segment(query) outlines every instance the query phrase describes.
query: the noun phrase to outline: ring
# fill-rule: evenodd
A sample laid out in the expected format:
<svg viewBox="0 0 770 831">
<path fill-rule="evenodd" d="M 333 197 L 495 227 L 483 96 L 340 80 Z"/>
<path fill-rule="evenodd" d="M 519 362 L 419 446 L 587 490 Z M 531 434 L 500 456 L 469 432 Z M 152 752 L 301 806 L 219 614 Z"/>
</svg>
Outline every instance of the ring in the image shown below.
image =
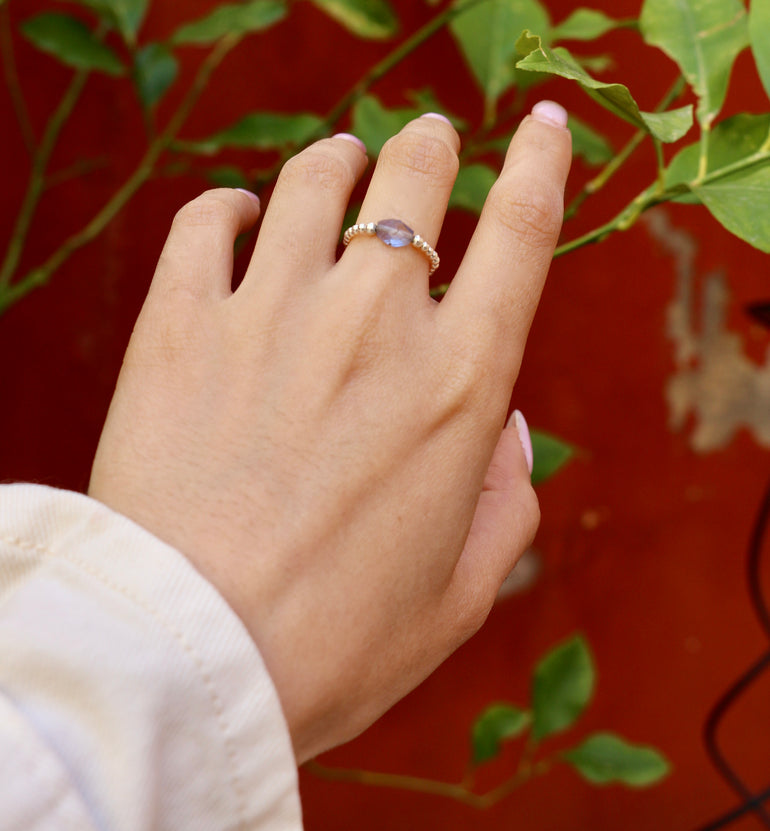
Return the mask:
<svg viewBox="0 0 770 831">
<path fill-rule="evenodd" d="M 396 219 L 388 219 L 375 223 L 358 223 L 348 228 L 343 235 L 343 243 L 346 247 L 354 237 L 361 234 L 375 236 L 387 246 L 398 248 L 410 245 L 426 256 L 430 260 L 429 278 L 439 267 L 440 260 L 439 256 L 433 247 L 404 223 Z"/>
</svg>

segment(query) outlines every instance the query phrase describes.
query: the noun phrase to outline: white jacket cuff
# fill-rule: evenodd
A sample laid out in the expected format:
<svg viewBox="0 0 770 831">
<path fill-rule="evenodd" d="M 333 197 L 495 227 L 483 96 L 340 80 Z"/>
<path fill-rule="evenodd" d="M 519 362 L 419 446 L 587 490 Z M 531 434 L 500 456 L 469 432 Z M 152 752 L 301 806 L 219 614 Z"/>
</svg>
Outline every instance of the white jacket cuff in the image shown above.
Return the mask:
<svg viewBox="0 0 770 831">
<path fill-rule="evenodd" d="M 31 485 L 0 486 L 0 805 L 14 807 L 25 828 L 69 827 L 51 812 L 66 804 L 69 817 L 88 816 L 93 828 L 113 831 L 242 829 L 297 831 L 302 827 L 294 755 L 278 697 L 255 645 L 239 619 L 213 587 L 175 550 L 132 522 L 84 495 Z M 42 780 L 64 796 L 40 793 Z M 75 818 L 71 827 L 84 827 Z"/>
</svg>

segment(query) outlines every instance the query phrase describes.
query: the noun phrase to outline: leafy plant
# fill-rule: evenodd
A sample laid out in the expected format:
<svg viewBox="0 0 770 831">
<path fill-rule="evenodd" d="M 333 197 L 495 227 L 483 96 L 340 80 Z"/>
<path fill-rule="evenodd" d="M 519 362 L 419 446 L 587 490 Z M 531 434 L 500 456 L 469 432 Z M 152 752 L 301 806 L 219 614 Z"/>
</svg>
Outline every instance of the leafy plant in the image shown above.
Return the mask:
<svg viewBox="0 0 770 831">
<path fill-rule="evenodd" d="M 592 699 L 596 680 L 592 656 L 584 637 L 578 633 L 552 649 L 539 661 L 532 674 L 530 703 L 527 708 L 508 702 L 496 702 L 487 707 L 474 721 L 470 735 L 471 752 L 467 770 L 460 782 L 454 783 L 368 771 L 330 768 L 315 762 L 308 766 L 311 771 L 325 779 L 404 789 L 447 797 L 478 808 L 491 807 L 533 778 L 546 774 L 557 764 L 566 764 L 588 783 L 594 785 L 619 784 L 636 788 L 649 787 L 659 782 L 669 773 L 670 764 L 656 748 L 632 743 L 616 734 L 602 731 L 590 734 L 571 747 L 547 754 L 541 751 L 546 740 L 573 727 Z M 522 745 L 517 766 L 510 776 L 494 788 L 478 794 L 474 788 L 478 769 L 498 757 L 504 745 L 517 739 Z"/>
<path fill-rule="evenodd" d="M 428 0 L 428 5 L 441 7 L 425 25 L 399 42 L 387 56 L 353 84 L 327 113 L 247 113 L 207 137 L 183 137 L 183 127 L 216 68 L 243 39 L 263 37 L 290 14 L 295 0 L 251 0 L 213 5 L 208 15 L 181 24 L 164 43 L 141 38 L 141 31 L 151 0 L 72 0 L 73 13 L 63 12 L 58 1 L 48 10 L 22 20 L 19 35 L 75 72 L 40 138 L 31 127 L 22 86 L 15 71 L 8 0 L 0 4 L 3 56 L 9 90 L 31 158 L 30 180 L 0 270 L 0 313 L 49 280 L 74 252 L 97 237 L 147 180 L 162 171 L 200 167 L 195 158 L 214 159 L 234 147 L 276 151 L 278 160 L 267 169 L 251 171 L 232 165 L 202 165 L 205 176 L 214 184 L 259 188 L 274 180 L 283 161 L 309 142 L 332 131 L 340 121 L 348 118 L 374 154 L 406 121 L 428 108 L 446 110 L 430 89 L 405 92 L 405 105 L 387 109 L 370 89 L 440 29 L 448 26 L 484 99 L 484 115 L 480 125 L 453 117 L 464 141 L 463 164 L 450 207 L 478 212 L 497 172 L 489 157 L 502 157 L 528 91 L 554 74 L 578 83 L 594 101 L 637 128 L 638 132 L 619 153 L 584 119 L 571 120 L 575 150 L 590 164 L 605 165 L 567 209 L 568 219 L 617 172 L 644 139 L 653 141 L 659 163 L 651 184 L 607 222 L 559 246 L 557 256 L 630 227 L 645 209 L 672 200 L 703 204 L 723 226 L 759 249 L 770 252 L 770 224 L 763 220 L 770 207 L 770 115 L 744 114 L 719 122 L 733 65 L 739 53 L 750 47 L 766 91 L 770 91 L 770 0 L 752 0 L 750 12 L 741 0 L 644 0 L 639 19 L 617 20 L 596 9 L 580 8 L 556 24 L 541 0 Z M 48 170 L 63 125 L 73 116 L 82 90 L 92 72 L 130 79 L 148 125 L 148 146 L 131 176 L 48 259 L 21 275 L 18 270 L 36 209 L 47 188 L 67 174 Z M 678 66 L 680 75 L 654 112 L 641 111 L 627 85 L 599 80 L 590 73 L 606 69 L 607 60 L 568 52 L 563 42 L 589 43 L 620 27 L 638 30 L 648 45 L 664 51 Z M 400 33 L 400 20 L 389 0 L 310 0 L 314 6 L 346 28 L 353 37 L 388 40 Z M 158 104 L 178 81 L 180 53 L 190 49 L 207 49 L 206 56 L 177 108 L 161 125 L 157 119 Z M 700 136 L 666 161 L 663 145 L 678 142 L 696 122 Z M 670 108 L 689 86 L 698 104 Z M 127 94 L 125 84 L 115 94 Z"/>
<path fill-rule="evenodd" d="M 0 44 L 8 90 L 30 158 L 29 182 L 0 267 L 0 314 L 47 282 L 76 251 L 96 239 L 149 178 L 172 171 L 200 171 L 212 184 L 259 189 L 274 181 L 283 162 L 305 145 L 350 123 L 374 154 L 406 121 L 428 109 L 447 112 L 463 139 L 462 165 L 450 204 L 453 209 L 479 213 L 530 92 L 556 75 L 575 83 L 596 103 L 635 129 L 625 146 L 617 148 L 591 124 L 590 110 L 570 120 L 575 153 L 598 170 L 566 208 L 565 238 L 555 253 L 557 257 L 631 227 L 645 210 L 668 201 L 704 206 L 720 225 L 763 252 L 770 250 L 770 110 L 721 118 L 736 57 L 749 48 L 765 91 L 770 95 L 770 0 L 708 0 L 642 0 L 638 19 L 616 19 L 599 9 L 581 8 L 556 23 L 542 0 L 425 0 L 433 10 L 428 23 L 406 34 L 391 0 L 309 0 L 319 14 L 327 14 L 354 37 L 394 42 L 390 52 L 347 88 L 327 112 L 245 112 L 207 136 L 187 135 L 184 127 L 217 68 L 240 43 L 270 36 L 270 29 L 289 18 L 297 0 L 246 0 L 212 5 L 200 19 L 184 21 L 164 42 L 143 37 L 143 23 L 152 0 L 71 0 L 69 8 L 57 0 L 41 13 L 23 18 L 17 32 L 11 32 L 9 6 L 16 0 L 0 0 Z M 591 783 L 618 781 L 635 787 L 653 783 L 668 769 L 660 754 L 606 733 L 594 734 L 573 749 L 541 759 L 540 744 L 572 725 L 591 698 L 595 674 L 585 641 L 576 637 L 547 655 L 535 670 L 530 708 L 498 702 L 481 714 L 473 729 L 470 775 L 459 785 L 420 781 L 419 788 L 484 807 L 556 762 L 568 764 Z M 39 203 L 53 184 L 95 166 L 92 160 L 71 171 L 51 170 L 51 161 L 63 126 L 77 115 L 82 90 L 94 72 L 114 79 L 116 95 L 132 95 L 147 124 L 146 148 L 136 166 L 120 187 L 44 260 L 25 272 L 19 268 Z M 385 106 L 376 93 L 377 83 L 445 26 L 450 31 L 479 91 L 484 116 L 475 124 L 466 113 L 451 113 L 430 87 L 406 91 L 398 107 Z M 605 77 L 612 60 L 585 50 L 597 40 L 620 28 L 635 31 L 653 52 L 664 52 L 671 60 L 674 79 L 653 111 L 642 110 L 629 86 Z M 39 137 L 33 128 L 13 57 L 19 37 L 54 58 L 70 73 L 69 84 Z M 656 162 L 647 187 L 588 232 L 574 237 L 569 222 L 646 141 L 654 146 Z M 496 756 L 503 743 L 526 736 L 526 744 L 517 773 L 492 793 L 479 795 L 472 792 L 473 771 Z M 536 483 L 553 474 L 571 456 L 572 449 L 556 438 L 534 431 Z M 177 108 L 161 119 L 159 105 L 171 89 L 184 83 L 178 67 L 191 50 L 205 53 L 193 80 L 179 94 Z M 241 147 L 274 153 L 274 162 L 254 170 L 230 163 L 228 152 Z M 378 784 L 413 785 L 415 780 L 374 774 Z M 444 284 L 433 288 L 435 297 L 447 290 Z"/>
</svg>

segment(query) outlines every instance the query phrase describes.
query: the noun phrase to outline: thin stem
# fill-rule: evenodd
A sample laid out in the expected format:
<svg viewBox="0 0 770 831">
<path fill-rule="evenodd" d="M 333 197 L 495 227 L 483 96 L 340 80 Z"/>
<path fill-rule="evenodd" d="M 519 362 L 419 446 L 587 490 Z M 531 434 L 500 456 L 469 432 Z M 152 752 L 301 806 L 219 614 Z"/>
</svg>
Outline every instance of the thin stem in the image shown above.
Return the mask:
<svg viewBox="0 0 770 831">
<path fill-rule="evenodd" d="M 659 138 L 653 137 L 653 141 L 655 149 L 657 166 L 657 179 L 658 187 L 661 192 L 665 189 L 665 174 L 666 170 L 662 143 Z"/>
<path fill-rule="evenodd" d="M 450 7 L 434 17 L 376 64 L 333 105 L 315 131 L 308 139 L 308 143 L 327 134 L 349 109 L 368 92 L 370 88 L 384 77 L 413 52 L 456 17 L 471 8 L 490 0 L 467 0 L 467 2 Z M 274 180 L 285 163 L 295 151 L 291 149 L 286 149 L 277 163 L 256 178 L 254 188 L 258 190 Z"/>
<path fill-rule="evenodd" d="M 615 231 L 628 228 L 639 215 L 651 205 L 646 202 L 646 198 L 651 189 L 647 189 L 638 196 L 610 221 L 579 237 L 557 247 L 554 253 L 554 258 L 556 258 L 592 243 L 601 241 Z M 664 201 L 662 198 L 657 201 Z"/>
<path fill-rule="evenodd" d="M 109 163 L 108 158 L 98 158 L 94 159 L 86 159 L 78 161 L 69 166 L 47 176 L 43 187 L 47 190 L 51 189 L 74 178 L 79 178 L 95 171 L 104 169 L 108 167 Z"/>
<path fill-rule="evenodd" d="M 479 797 L 468 790 L 461 784 L 448 783 L 425 778 L 394 774 L 390 774 L 363 770 L 330 768 L 322 765 L 317 762 L 310 762 L 305 765 L 305 769 L 317 776 L 328 781 L 347 782 L 409 791 L 445 797 L 476 807 Z"/>
<path fill-rule="evenodd" d="M 3 69 L 13 108 L 18 121 L 23 141 L 30 155 L 34 156 L 37 142 L 24 97 L 17 70 L 14 53 L 10 20 L 9 3 L 0 6 L 0 54 L 2 58 Z"/>
<path fill-rule="evenodd" d="M 521 766 L 514 775 L 495 788 L 483 794 L 473 793 L 465 784 L 466 778 L 460 783 L 450 783 L 425 778 L 354 769 L 330 768 L 313 761 L 305 764 L 305 769 L 322 779 L 329 781 L 346 782 L 415 792 L 448 798 L 478 809 L 486 809 L 500 801 L 532 778 L 542 775 L 548 771 L 551 765 L 548 760 L 539 763 Z"/>
<path fill-rule="evenodd" d="M 85 227 L 70 237 L 40 266 L 29 272 L 24 278 L 13 285 L 6 284 L 0 295 L 0 313 L 34 289 L 44 285 L 61 265 L 77 250 L 96 238 L 150 176 L 159 157 L 173 140 L 200 97 L 215 69 L 240 40 L 240 35 L 228 35 L 220 40 L 202 64 L 196 77 L 187 94 L 161 134 L 151 143 L 137 167 L 129 178 Z"/>
<path fill-rule="evenodd" d="M 710 126 L 702 125 L 701 132 L 699 166 L 697 180 L 702 181 L 705 177 L 707 173 L 708 161 L 708 155 L 710 132 Z"/>
<path fill-rule="evenodd" d="M 641 214 L 652 207 L 680 196 L 688 190 L 688 184 L 692 187 L 702 186 L 717 181 L 734 173 L 743 171 L 757 165 L 770 163 L 770 137 L 757 152 L 734 163 L 714 171 L 689 183 L 678 184 L 663 190 L 660 189 L 657 183 L 644 190 L 610 221 L 580 237 L 558 247 L 553 256 L 558 257 L 591 243 L 599 242 L 615 231 L 626 230 L 631 227 Z"/>
<path fill-rule="evenodd" d="M 600 190 L 628 159 L 648 135 L 645 131 L 639 130 L 622 149 L 602 170 L 598 175 L 588 182 L 572 201 L 565 211 L 564 220 L 569 220 L 575 215 L 586 200 Z"/>
<path fill-rule="evenodd" d="M 565 212 L 565 221 L 573 217 L 588 197 L 599 191 L 630 157 L 649 134 L 643 130 L 638 130 L 623 148 L 602 170 L 598 175 L 588 182 L 567 208 Z M 686 85 L 684 76 L 679 76 L 661 100 L 655 110 L 657 112 L 663 112 L 680 96 Z"/>
<path fill-rule="evenodd" d="M 357 100 L 361 98 L 376 82 L 380 80 L 402 61 L 457 16 L 476 6 L 490 0 L 467 0 L 467 2 L 450 7 L 431 19 L 367 72 L 339 101 L 328 113 L 320 130 L 327 130 L 337 122 Z"/>
<path fill-rule="evenodd" d="M 33 157 L 30 179 L 11 237 L 4 261 L 0 273 L 0 287 L 9 285 L 20 259 L 35 210 L 45 185 L 45 172 L 60 132 L 72 112 L 85 84 L 88 74 L 87 70 L 78 70 L 73 77 L 58 106 L 49 121 L 40 144 Z"/>
</svg>

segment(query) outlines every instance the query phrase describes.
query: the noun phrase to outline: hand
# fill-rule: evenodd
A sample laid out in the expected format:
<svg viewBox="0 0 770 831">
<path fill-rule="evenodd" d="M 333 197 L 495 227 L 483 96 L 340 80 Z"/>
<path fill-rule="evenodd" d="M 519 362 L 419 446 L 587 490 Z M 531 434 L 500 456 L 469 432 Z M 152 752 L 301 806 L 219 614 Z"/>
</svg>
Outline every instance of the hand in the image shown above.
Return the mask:
<svg viewBox="0 0 770 831">
<path fill-rule="evenodd" d="M 570 134 L 558 123 L 559 109 L 545 102 L 518 129 L 458 273 L 440 305 L 428 296 L 427 259 L 413 248 L 393 249 L 367 236 L 354 238 L 338 262 L 334 259 L 348 199 L 366 164 L 365 152 L 349 136 L 320 140 L 287 163 L 279 178 L 242 285 L 231 292 L 233 241 L 258 220 L 258 200 L 229 188 L 209 191 L 179 210 L 127 352 L 93 468 L 90 493 L 183 552 L 239 614 L 262 653 L 284 708 L 298 762 L 356 735 L 416 685 L 483 623 L 501 584 L 534 536 L 540 514 L 516 429 L 502 428 L 525 342 L 560 228 L 564 185 L 570 161 Z M 360 214 L 361 222 L 399 217 L 435 246 L 458 165 L 459 137 L 447 122 L 424 116 L 410 123 L 383 148 Z"/>
</svg>

